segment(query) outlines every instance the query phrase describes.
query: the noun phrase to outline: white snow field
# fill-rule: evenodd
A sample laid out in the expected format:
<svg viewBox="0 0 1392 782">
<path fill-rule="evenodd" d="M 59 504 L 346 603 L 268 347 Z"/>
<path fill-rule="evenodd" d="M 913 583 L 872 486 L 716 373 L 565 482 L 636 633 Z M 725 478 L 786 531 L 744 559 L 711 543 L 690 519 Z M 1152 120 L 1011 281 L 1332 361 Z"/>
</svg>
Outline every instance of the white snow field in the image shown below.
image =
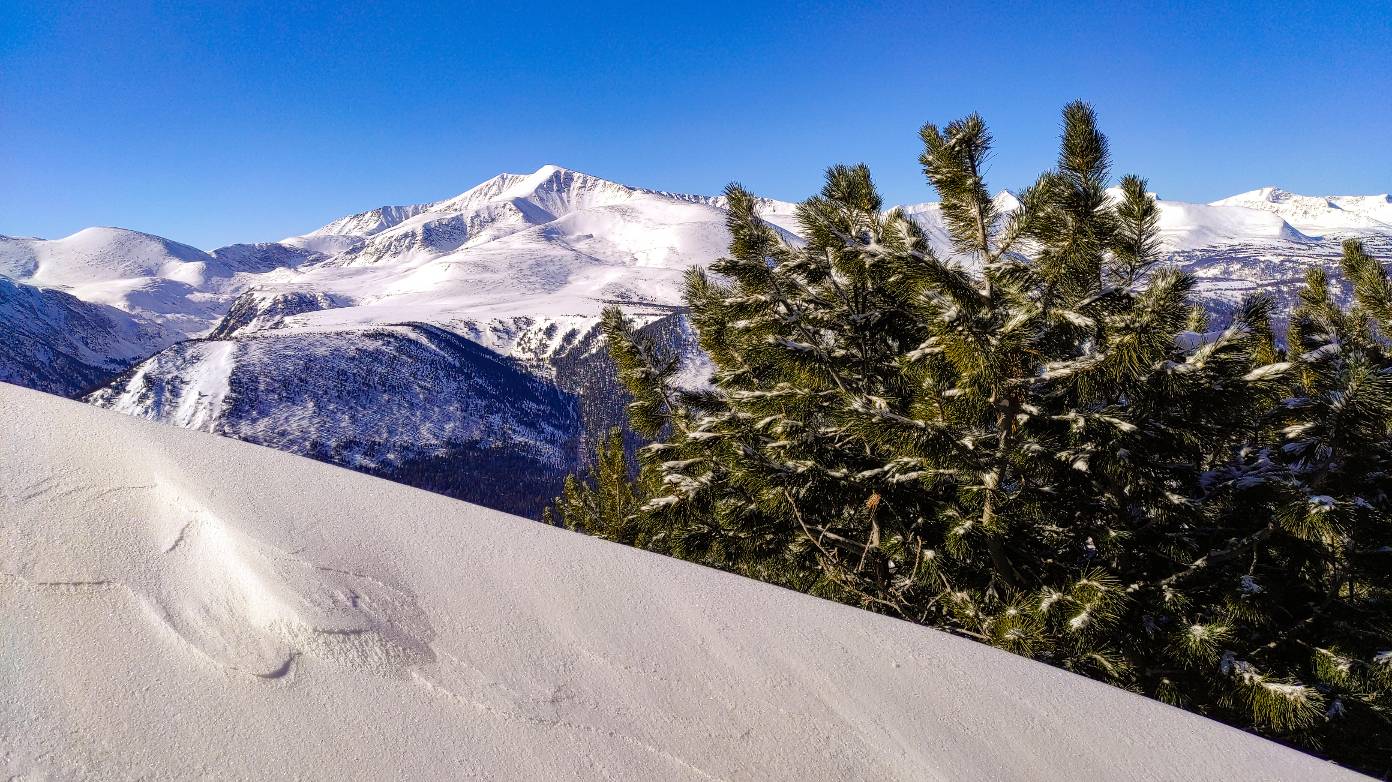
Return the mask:
<svg viewBox="0 0 1392 782">
<path fill-rule="evenodd" d="M 557 529 L 256 446 L 141 420 L 0 383 L 0 765 L 8 779 L 267 779 L 822 779 L 1313 780 L 1357 777 L 1308 756 L 1162 704 L 942 633 Z"/>
</svg>

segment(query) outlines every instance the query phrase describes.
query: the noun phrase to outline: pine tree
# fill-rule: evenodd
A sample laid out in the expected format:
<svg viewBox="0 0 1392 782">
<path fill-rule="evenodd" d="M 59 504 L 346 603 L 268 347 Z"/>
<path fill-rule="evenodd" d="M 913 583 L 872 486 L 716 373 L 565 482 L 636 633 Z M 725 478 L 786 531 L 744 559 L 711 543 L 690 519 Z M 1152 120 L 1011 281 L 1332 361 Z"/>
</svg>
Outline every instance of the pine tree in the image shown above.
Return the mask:
<svg viewBox="0 0 1392 782">
<path fill-rule="evenodd" d="M 1315 273 L 1291 319 L 1289 361 L 1283 361 L 1271 328 L 1271 302 L 1250 297 L 1217 329 L 1194 307 L 1194 278 L 1159 266 L 1158 210 L 1142 179 L 1128 176 L 1109 194 L 1110 154 L 1091 107 L 1078 102 L 1065 107 L 1058 165 L 1018 195 L 1019 208 L 1003 209 L 990 195 L 983 175 L 993 139 L 979 116 L 921 130 L 923 171 L 939 195 L 952 253 L 939 258 L 918 222 L 898 210 L 887 213 L 865 166 L 834 166 L 821 193 L 798 207 L 803 245 L 791 246 L 757 214 L 758 199 L 736 184 L 727 189 L 730 255 L 686 278 L 691 320 L 715 368 L 712 391 L 695 393 L 674 386 L 676 361 L 638 338 L 617 310 L 606 311 L 605 328 L 638 432 L 655 441 L 640 452 L 645 471 L 625 522 L 593 525 L 608 537 L 941 628 L 1105 680 L 1372 769 L 1388 758 L 1387 698 L 1392 669 L 1386 554 L 1388 440 L 1392 387 L 1384 330 L 1392 311 L 1392 284 L 1358 245 L 1347 246 L 1344 267 L 1358 304 L 1345 313 Z"/>
<path fill-rule="evenodd" d="M 561 496 L 544 513 L 543 522 L 641 548 L 652 548 L 637 515 L 640 505 L 639 496 L 644 484 L 634 476 L 625 451 L 623 433 L 620 428 L 612 428 L 598 445 L 585 478 L 572 475 L 567 478 Z"/>
</svg>

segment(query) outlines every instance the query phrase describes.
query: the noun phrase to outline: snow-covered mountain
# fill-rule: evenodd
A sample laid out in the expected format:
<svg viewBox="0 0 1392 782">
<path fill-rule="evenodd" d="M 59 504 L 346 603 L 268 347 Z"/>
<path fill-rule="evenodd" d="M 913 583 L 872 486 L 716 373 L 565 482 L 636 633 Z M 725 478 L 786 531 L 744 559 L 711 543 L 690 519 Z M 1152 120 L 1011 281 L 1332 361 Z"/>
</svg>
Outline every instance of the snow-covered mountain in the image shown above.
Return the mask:
<svg viewBox="0 0 1392 782">
<path fill-rule="evenodd" d="M 208 335 L 243 292 L 255 289 L 266 295 L 309 293 L 330 298 L 337 304 L 285 317 L 284 327 L 380 325 L 410 321 L 428 322 L 480 338 L 488 347 L 541 359 L 551 347 L 538 338 L 537 329 L 561 335 L 583 328 L 607 300 L 649 305 L 649 316 L 679 303 L 681 271 L 720 256 L 726 245 L 722 198 L 667 193 L 620 184 L 549 164 L 530 174 L 502 174 L 453 197 L 429 203 L 383 207 L 340 218 L 316 230 L 278 242 L 235 245 L 208 253 L 161 238 L 122 229 L 92 228 L 59 240 L 0 238 L 0 274 L 25 283 L 60 287 L 87 301 L 107 304 L 174 327 L 187 336 Z M 1187 259 L 1225 256 L 1301 259 L 1344 235 L 1392 236 L 1392 202 L 1387 195 L 1308 197 L 1268 187 L 1204 205 L 1160 200 L 1161 230 L 1168 248 Z M 935 203 L 906 206 L 944 253 L 948 244 Z M 791 203 L 767 200 L 765 217 L 791 237 L 798 229 Z M 1254 282 L 1283 284 L 1284 275 L 1260 267 L 1247 276 Z M 997 204 L 1008 211 L 1017 201 L 1003 190 Z M 1220 294 L 1230 286 L 1217 279 L 1211 290 Z"/>
<path fill-rule="evenodd" d="M 454 396 L 394 392 L 361 384 L 383 367 L 396 368 L 420 388 L 433 387 L 442 368 L 421 344 L 455 334 L 517 363 L 508 365 L 581 400 L 580 446 L 619 418 L 621 392 L 603 377 L 608 369 L 595 330 L 603 305 L 618 302 L 689 358 L 691 382 L 701 382 L 701 357 L 678 315 L 682 273 L 723 255 L 728 241 L 723 198 L 668 193 L 621 184 L 552 165 L 529 174 L 502 174 L 453 197 L 427 203 L 385 206 L 337 219 L 315 230 L 277 242 L 233 245 L 208 253 L 161 238 L 118 229 L 90 229 L 58 241 L 0 238 L 0 273 L 23 283 L 56 286 L 86 302 L 116 307 L 146 331 L 214 341 L 175 344 L 90 396 L 91 401 L 141 416 L 228 434 L 367 469 L 377 462 L 349 442 L 365 419 L 345 415 L 334 400 L 339 388 L 351 388 L 372 401 L 359 413 L 379 416 L 401 434 L 386 451 L 408 460 L 435 447 L 428 434 L 442 423 L 420 408 L 443 398 L 451 414 L 485 418 L 493 413 L 483 405 L 454 405 Z M 1258 289 L 1290 303 L 1309 264 L 1336 267 L 1341 237 L 1359 235 L 1382 257 L 1392 258 L 1392 205 L 1387 196 L 1304 197 L 1269 188 L 1207 204 L 1159 200 L 1161 233 L 1172 262 L 1198 275 L 1201 295 L 1217 310 Z M 274 399 L 288 411 L 209 401 L 205 372 L 215 356 L 227 356 L 232 386 L 245 387 L 258 375 L 293 389 Z M 569 411 L 547 405 L 541 429 L 524 426 L 524 407 L 494 411 L 516 432 L 508 447 L 525 449 L 525 441 L 548 453 L 578 429 Z M 96 326 L 78 341 L 93 347 L 86 364 L 116 372 L 130 363 L 130 347 L 107 339 Z M 943 255 L 952 253 L 937 203 L 905 206 Z M 765 217 L 793 242 L 799 229 L 793 203 L 764 200 Z M 33 349 L 0 354 L 20 382 L 43 376 Z M 452 432 L 486 431 L 491 423 L 460 419 L 445 426 Z M 445 364 L 476 362 L 439 345 Z M 1002 191 L 996 205 L 1006 212 L 1019 204 L 1012 193 Z M 492 393 L 465 383 L 449 387 L 449 394 Z M 250 416 L 277 421 L 274 436 Z M 403 447 L 406 437 L 424 438 L 416 451 Z"/>
<path fill-rule="evenodd" d="M 1280 745 L 1102 683 L 933 630 L 223 438 L 161 426 L 0 383 L 0 475 L 0 603 L 5 645 L 0 680 L 0 770 L 11 779 L 640 779 L 644 780 L 995 779 L 1353 780 L 1362 777 Z"/>
<path fill-rule="evenodd" d="M 1244 208 L 1274 213 L 1301 232 L 1314 235 L 1334 233 L 1392 232 L 1392 198 L 1387 194 L 1364 196 L 1307 196 L 1291 193 L 1276 187 L 1266 187 L 1213 202 L 1211 206 Z"/>
<path fill-rule="evenodd" d="M 209 322 L 217 320 L 227 308 L 225 290 L 238 285 L 232 279 L 240 273 L 267 271 L 267 263 L 239 246 L 214 255 L 158 236 L 117 228 L 89 228 L 58 240 L 0 237 L 0 274 L 16 281 L 60 289 L 88 302 L 112 306 L 184 336 L 204 331 Z M 281 247 L 277 252 L 289 260 L 288 251 Z"/>
<path fill-rule="evenodd" d="M 593 330 L 605 301 L 633 301 L 641 319 L 658 321 L 679 303 L 680 276 L 689 265 L 709 263 L 727 244 L 723 210 L 711 199 L 661 194 L 550 166 L 529 175 L 502 175 L 449 199 L 424 205 L 385 207 L 345 218 L 276 245 L 297 253 L 337 251 L 310 263 L 295 254 L 283 268 L 259 275 L 240 271 L 217 294 L 244 288 L 220 322 L 204 328 L 212 341 L 186 342 L 163 351 L 87 398 L 95 404 L 174 424 L 214 431 L 385 475 L 429 477 L 416 483 L 442 489 L 445 464 L 492 463 L 492 473 L 479 473 L 478 485 L 445 486 L 453 494 L 534 515 L 559 488 L 562 475 L 576 467 L 587 440 L 617 421 L 619 391 L 594 364 L 604 362 Z M 518 377 L 497 379 L 494 386 L 446 381 L 481 355 L 460 356 L 466 342 L 423 351 L 417 341 L 383 337 L 403 331 L 445 342 L 455 333 L 518 363 L 505 366 L 533 383 L 547 382 L 554 400 L 533 404 L 514 391 L 525 385 Z M 534 476 L 533 485 L 511 484 L 512 500 L 489 477 L 506 472 Z M 365 382 L 379 372 L 428 394 Z M 569 392 L 601 393 L 602 399 L 584 404 L 581 422 Z M 253 383 L 283 392 L 243 404 Z M 379 436 L 387 459 L 362 451 Z M 271 256 L 263 244 L 256 257 Z M 345 409 L 347 397 L 362 397 Z"/>
<path fill-rule="evenodd" d="M 517 316 L 594 316 L 605 300 L 627 300 L 670 305 L 678 304 L 681 273 L 691 265 L 707 263 L 725 250 L 724 211 L 710 199 L 674 195 L 630 187 L 550 165 L 528 175 L 502 174 L 450 199 L 428 204 L 384 207 L 338 220 L 308 234 L 283 241 L 292 246 L 345 248 L 328 260 L 293 274 L 268 275 L 262 285 L 310 286 L 342 296 L 349 306 L 300 319 L 303 324 L 427 321 L 460 327 L 466 322 L 486 332 L 494 321 L 507 323 Z"/>
<path fill-rule="evenodd" d="M 64 238 L 53 240 L 0 237 L 0 272 L 12 278 L 52 285 L 86 285 L 114 280 L 150 277 L 175 280 L 195 286 L 203 283 L 210 272 L 227 271 L 215 263 L 212 257 L 198 249 L 159 237 L 125 229 L 92 227 Z"/>
<path fill-rule="evenodd" d="M 24 284 L 0 275 L 0 380 L 66 396 L 85 391 L 109 380 L 111 376 L 176 341 L 172 334 L 116 308 L 83 300 L 60 290 Z"/>
<path fill-rule="evenodd" d="M 565 476 L 580 465 L 581 425 L 577 399 L 508 360 L 454 333 L 424 324 L 354 328 L 345 330 L 250 328 L 263 318 L 257 317 L 241 327 L 220 326 L 221 339 L 188 340 L 160 352 L 85 399 L 100 407 L 276 448 L 535 517 L 555 494 Z"/>
</svg>

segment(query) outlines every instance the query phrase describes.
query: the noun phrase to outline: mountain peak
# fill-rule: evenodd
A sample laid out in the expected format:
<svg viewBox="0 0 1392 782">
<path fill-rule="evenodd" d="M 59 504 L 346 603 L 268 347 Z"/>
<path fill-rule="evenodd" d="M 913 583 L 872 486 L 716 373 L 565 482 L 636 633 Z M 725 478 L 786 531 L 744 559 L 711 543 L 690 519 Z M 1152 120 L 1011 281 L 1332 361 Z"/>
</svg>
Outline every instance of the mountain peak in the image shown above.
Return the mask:
<svg viewBox="0 0 1392 782">
<path fill-rule="evenodd" d="M 1270 185 L 1247 191 L 1210 202 L 1211 206 L 1250 206 L 1257 203 L 1280 203 L 1290 200 L 1293 194 L 1278 186 Z"/>
<path fill-rule="evenodd" d="M 1327 233 L 1358 232 L 1373 230 L 1385 230 L 1392 225 L 1392 207 L 1387 200 L 1371 196 L 1310 196 L 1293 193 L 1277 186 L 1267 186 L 1212 202 L 1211 206 L 1248 208 L 1276 213 L 1297 229 L 1310 235 L 1323 235 Z"/>
<path fill-rule="evenodd" d="M 1020 208 L 1021 203 L 1017 195 L 1009 189 L 1002 189 L 992 198 L 992 202 L 997 210 L 1004 213 L 1012 212 Z"/>
<path fill-rule="evenodd" d="M 473 187 L 457 196 L 427 205 L 421 210 L 434 213 L 460 213 L 475 210 L 490 204 L 525 201 L 555 216 L 563 215 L 578 209 L 620 202 L 645 191 L 554 164 L 545 164 L 530 174 L 503 173 Z"/>
</svg>

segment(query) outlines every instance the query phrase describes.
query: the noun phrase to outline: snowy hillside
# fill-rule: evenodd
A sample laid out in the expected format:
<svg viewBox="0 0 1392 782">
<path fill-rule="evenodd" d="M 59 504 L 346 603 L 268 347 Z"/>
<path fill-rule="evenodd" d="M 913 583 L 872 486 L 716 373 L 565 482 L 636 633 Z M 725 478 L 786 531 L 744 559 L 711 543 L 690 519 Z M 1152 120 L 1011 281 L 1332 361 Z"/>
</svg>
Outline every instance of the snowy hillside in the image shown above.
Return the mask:
<svg viewBox="0 0 1392 782">
<path fill-rule="evenodd" d="M 161 426 L 0 383 L 0 452 L 0 598 L 6 663 L 0 670 L 0 766 L 11 779 L 144 778 L 822 779 L 1316 780 L 1357 778 L 1349 772 L 1211 721 L 1047 666 L 914 625 L 545 526 L 243 443 Z"/>
<path fill-rule="evenodd" d="M 185 341 L 155 355 L 88 397 L 86 401 L 112 410 L 273 447 L 532 516 L 559 492 L 564 476 L 579 466 L 581 426 L 576 399 L 506 360 L 453 333 L 422 324 L 331 331 L 218 329 L 233 338 Z"/>
<path fill-rule="evenodd" d="M 195 248 L 155 236 L 123 229 L 94 227 L 85 229 L 65 238 L 50 240 L 0 237 L 0 272 L 9 277 L 53 285 L 82 285 L 113 280 L 143 277 L 159 277 L 196 285 L 201 283 L 214 263 L 212 257 Z M 211 271 L 223 271 L 216 267 Z"/>
<path fill-rule="evenodd" d="M 1213 202 L 1212 206 L 1242 208 L 1269 212 L 1277 215 L 1303 233 L 1315 235 L 1373 232 L 1392 232 L 1392 198 L 1387 194 L 1367 196 L 1307 196 L 1296 194 L 1274 187 L 1266 187 Z"/>
<path fill-rule="evenodd" d="M 299 319 L 306 325 L 422 321 L 487 330 L 520 316 L 595 316 L 606 300 L 679 304 L 681 273 L 689 266 L 706 264 L 723 253 L 728 241 L 722 210 L 711 200 L 634 188 L 548 165 L 529 175 L 503 174 L 450 199 L 424 205 L 385 207 L 338 220 L 307 235 L 284 240 L 286 245 L 350 247 L 327 261 L 292 272 L 267 275 L 260 285 L 311 286 L 346 299 L 350 306 Z"/>
<path fill-rule="evenodd" d="M 425 205 L 386 207 L 344 218 L 279 247 L 342 250 L 332 257 L 233 279 L 243 290 L 208 334 L 219 342 L 177 344 L 88 398 L 92 403 L 155 420 L 217 432 L 382 475 L 409 476 L 418 485 L 536 516 L 596 436 L 621 420 L 621 391 L 592 366 L 599 310 L 609 301 L 632 302 L 634 314 L 648 322 L 668 314 L 680 301 L 681 276 L 688 266 L 709 264 L 728 244 L 723 212 L 715 200 L 662 194 L 550 166 L 529 175 L 502 175 L 449 199 Z M 382 339 L 406 325 L 441 342 L 454 333 L 516 361 L 539 379 L 512 377 L 494 386 L 454 382 L 451 367 L 479 362 L 454 345 L 443 365 L 414 340 Z M 515 396 L 515 390 L 540 384 L 536 399 Z M 579 391 L 591 396 L 577 409 L 569 397 Z M 232 392 L 208 391 L 209 382 Z"/>
<path fill-rule="evenodd" d="M 22 284 L 0 275 L 0 380 L 66 396 L 88 390 L 174 341 L 173 335 L 113 307 L 87 302 L 58 290 Z"/>
<path fill-rule="evenodd" d="M 198 332 L 226 308 L 212 291 L 224 284 L 242 268 L 231 259 L 215 257 L 195 248 L 152 235 L 116 228 L 88 228 L 62 239 L 50 240 L 0 237 L 0 275 L 22 282 L 60 288 L 86 301 L 111 306 L 183 334 Z"/>
</svg>

